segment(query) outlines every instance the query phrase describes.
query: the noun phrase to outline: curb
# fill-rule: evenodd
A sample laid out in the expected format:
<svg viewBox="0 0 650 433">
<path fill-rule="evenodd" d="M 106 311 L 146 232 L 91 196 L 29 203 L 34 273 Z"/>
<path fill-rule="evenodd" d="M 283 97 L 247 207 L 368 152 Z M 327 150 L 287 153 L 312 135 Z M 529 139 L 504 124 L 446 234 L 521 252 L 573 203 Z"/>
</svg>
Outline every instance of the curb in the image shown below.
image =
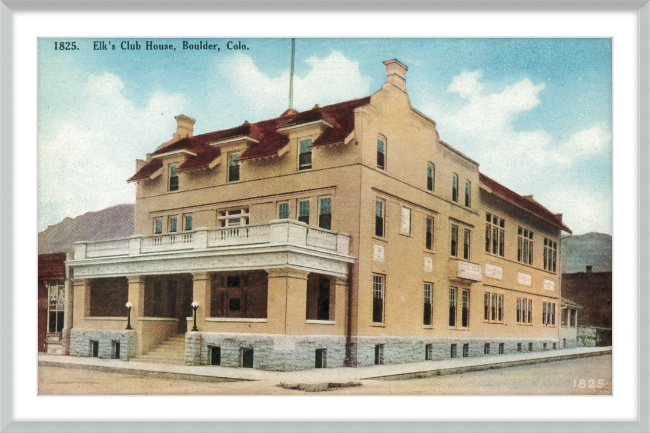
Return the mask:
<svg viewBox="0 0 650 433">
<path fill-rule="evenodd" d="M 452 367 L 429 370 L 425 370 L 417 372 L 402 373 L 390 375 L 366 377 L 360 380 L 381 380 L 386 381 L 415 379 L 456 374 L 505 368 L 526 365 L 567 360 L 612 354 L 612 349 L 599 352 L 565 355 L 554 357 L 519 360 L 496 363 L 477 365 L 471 365 L 460 367 Z"/>
<path fill-rule="evenodd" d="M 224 382 L 254 381 L 252 379 L 220 377 L 194 374 L 168 372 L 162 371 L 148 370 L 116 367 L 110 366 L 103 366 L 84 364 L 75 364 L 63 362 L 39 360 L 38 365 L 45 367 L 51 367 L 86 370 L 127 374 L 142 377 L 152 377 L 176 380 L 181 380 L 207 382 L 215 383 Z"/>
</svg>

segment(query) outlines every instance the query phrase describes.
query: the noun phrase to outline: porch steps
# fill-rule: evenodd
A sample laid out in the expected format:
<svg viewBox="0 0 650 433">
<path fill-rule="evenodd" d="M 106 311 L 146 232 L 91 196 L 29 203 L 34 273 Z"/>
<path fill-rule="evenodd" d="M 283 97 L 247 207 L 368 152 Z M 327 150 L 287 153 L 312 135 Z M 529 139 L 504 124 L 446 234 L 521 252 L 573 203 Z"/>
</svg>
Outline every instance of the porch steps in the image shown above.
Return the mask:
<svg viewBox="0 0 650 433">
<path fill-rule="evenodd" d="M 185 365 L 185 336 L 181 334 L 168 339 L 152 350 L 143 355 L 133 358 L 133 361 L 150 363 L 180 365 Z"/>
</svg>

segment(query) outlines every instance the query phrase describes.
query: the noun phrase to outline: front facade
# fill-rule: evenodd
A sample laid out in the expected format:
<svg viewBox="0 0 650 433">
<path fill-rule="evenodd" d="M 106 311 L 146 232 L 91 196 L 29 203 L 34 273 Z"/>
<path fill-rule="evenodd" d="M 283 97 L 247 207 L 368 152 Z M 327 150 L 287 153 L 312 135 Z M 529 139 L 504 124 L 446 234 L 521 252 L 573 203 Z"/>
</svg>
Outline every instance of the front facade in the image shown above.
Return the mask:
<svg viewBox="0 0 650 433">
<path fill-rule="evenodd" d="M 440 140 L 434 121 L 411 107 L 406 89 L 406 66 L 393 59 L 386 62 L 387 80 L 380 90 L 369 97 L 300 112 L 288 110 L 278 118 L 194 137 L 194 119 L 179 115 L 175 136 L 138 163 L 131 181 L 137 182 L 135 236 L 123 240 L 78 243 L 70 266 L 74 271 L 74 313 L 69 348 L 72 355 L 129 358 L 149 352 L 162 342 L 178 334 L 185 334 L 185 363 L 285 370 L 394 363 L 560 348 L 560 233 L 568 230 L 559 214 L 552 213 L 528 196 L 520 196 L 479 172 L 478 164 Z"/>
</svg>

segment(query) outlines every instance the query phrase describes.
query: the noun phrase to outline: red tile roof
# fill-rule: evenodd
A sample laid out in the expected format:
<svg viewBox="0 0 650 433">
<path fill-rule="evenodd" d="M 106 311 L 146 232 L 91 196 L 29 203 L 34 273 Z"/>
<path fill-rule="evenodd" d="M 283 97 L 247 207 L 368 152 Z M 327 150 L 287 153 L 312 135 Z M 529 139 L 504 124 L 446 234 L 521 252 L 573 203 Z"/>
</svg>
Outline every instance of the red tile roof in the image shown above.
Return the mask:
<svg viewBox="0 0 650 433">
<path fill-rule="evenodd" d="M 312 143 L 312 147 L 341 142 L 354 130 L 354 109 L 370 103 L 370 97 L 353 100 L 321 107 L 317 105 L 311 109 L 300 113 L 293 110 L 287 110 L 279 117 L 251 124 L 246 121 L 241 126 L 185 138 L 160 147 L 153 153 L 154 156 L 180 150 L 187 150 L 197 155 L 191 156 L 176 169 L 180 171 L 204 168 L 221 155 L 218 147 L 210 146 L 210 143 L 241 137 L 250 137 L 258 142 L 249 144 L 246 150 L 240 155 L 239 160 L 245 160 L 276 155 L 289 141 L 286 135 L 278 131 L 280 128 L 308 123 L 321 120 L 330 124 L 320 136 Z M 159 158 L 154 158 L 127 181 L 133 181 L 148 178 L 163 165 Z"/>
<path fill-rule="evenodd" d="M 65 265 L 66 253 L 55 253 L 53 254 L 40 254 L 38 257 L 38 281 L 55 280 L 65 280 Z"/>
<path fill-rule="evenodd" d="M 551 211 L 531 198 L 526 198 L 520 195 L 485 175 L 479 172 L 480 181 L 497 196 L 541 218 L 547 222 L 569 233 L 572 233 L 571 229 L 565 224 Z"/>
</svg>

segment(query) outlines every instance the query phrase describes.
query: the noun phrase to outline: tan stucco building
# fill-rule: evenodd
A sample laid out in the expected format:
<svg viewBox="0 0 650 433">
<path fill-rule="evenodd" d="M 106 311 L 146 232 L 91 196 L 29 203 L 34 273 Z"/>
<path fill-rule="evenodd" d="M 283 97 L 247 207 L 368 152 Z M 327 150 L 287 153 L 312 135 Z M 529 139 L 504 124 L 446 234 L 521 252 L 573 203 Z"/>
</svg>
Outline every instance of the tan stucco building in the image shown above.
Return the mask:
<svg viewBox="0 0 650 433">
<path fill-rule="evenodd" d="M 194 119 L 178 115 L 174 137 L 138 163 L 132 181 L 136 183 L 135 237 L 113 241 L 77 243 L 74 260 L 68 262 L 74 273 L 74 311 L 70 342 L 71 355 L 130 358 L 150 352 L 163 342 L 184 333 L 184 362 L 192 366 L 213 364 L 283 370 L 393 363 L 560 348 L 560 233 L 569 232 L 560 215 L 551 212 L 529 196 L 521 196 L 479 172 L 479 164 L 440 140 L 435 122 L 411 107 L 406 89 L 406 66 L 396 60 L 386 61 L 387 79 L 381 89 L 369 97 L 299 112 L 288 110 L 277 118 L 201 135 L 193 136 Z M 193 332 L 192 301 L 199 302 Z M 127 301 L 131 304 L 130 331 L 127 327 Z"/>
</svg>

